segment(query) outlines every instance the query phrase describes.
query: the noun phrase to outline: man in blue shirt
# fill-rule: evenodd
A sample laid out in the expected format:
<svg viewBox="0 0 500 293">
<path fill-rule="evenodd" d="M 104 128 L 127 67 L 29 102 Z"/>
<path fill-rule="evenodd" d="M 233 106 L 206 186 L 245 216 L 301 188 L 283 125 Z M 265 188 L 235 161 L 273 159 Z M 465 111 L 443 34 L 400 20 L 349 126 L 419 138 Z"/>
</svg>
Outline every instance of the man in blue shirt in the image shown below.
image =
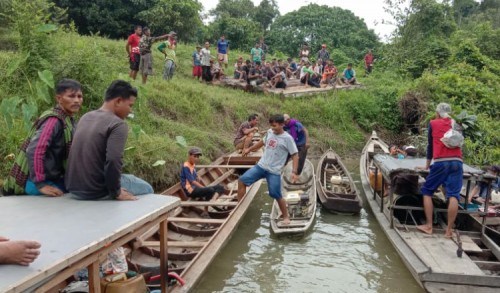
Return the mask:
<svg viewBox="0 0 500 293">
<path fill-rule="evenodd" d="M 225 36 L 223 34 L 220 39 L 217 43 L 218 56 L 218 60 L 223 61 L 225 67 L 227 70 L 228 62 L 229 44 L 227 40 L 225 40 Z"/>
<path fill-rule="evenodd" d="M 290 134 L 294 140 L 298 150 L 298 154 L 299 158 L 298 163 L 297 174 L 300 175 L 303 169 L 307 155 L 307 151 L 310 146 L 309 141 L 309 136 L 308 131 L 301 123 L 301 122 L 295 119 L 291 119 L 288 114 L 284 114 L 285 123 L 284 130 Z"/>
<path fill-rule="evenodd" d="M 356 84 L 356 75 L 354 69 L 351 67 L 353 66 L 352 63 L 349 63 L 347 68 L 344 70 L 343 75 L 341 80 L 346 84 L 350 85 L 351 84 Z"/>
</svg>

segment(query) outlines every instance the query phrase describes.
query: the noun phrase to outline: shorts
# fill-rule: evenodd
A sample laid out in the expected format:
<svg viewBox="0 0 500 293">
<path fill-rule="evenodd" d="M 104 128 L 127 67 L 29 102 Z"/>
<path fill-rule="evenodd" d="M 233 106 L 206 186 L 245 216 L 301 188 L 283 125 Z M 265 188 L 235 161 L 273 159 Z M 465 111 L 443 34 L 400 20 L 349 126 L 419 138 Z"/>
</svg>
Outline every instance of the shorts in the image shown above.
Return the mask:
<svg viewBox="0 0 500 293">
<path fill-rule="evenodd" d="M 139 53 L 132 53 L 132 55 L 129 59 L 130 67 L 131 70 L 135 71 L 139 71 L 140 66 L 140 62 L 141 56 Z"/>
<path fill-rule="evenodd" d="M 140 70 L 143 76 L 144 75 L 152 75 L 153 73 L 153 63 L 152 54 L 150 53 L 145 53 L 140 59 Z"/>
<path fill-rule="evenodd" d="M 192 74 L 195 77 L 201 77 L 202 75 L 202 69 L 201 65 L 196 65 L 193 67 Z"/>
<path fill-rule="evenodd" d="M 446 198 L 453 197 L 460 199 L 460 193 L 462 188 L 463 182 L 463 162 L 456 160 L 451 161 L 447 161 L 437 162 L 433 163 L 430 167 L 430 172 L 421 190 L 422 194 L 428 196 L 432 196 L 439 186 L 443 185 L 446 192 Z"/>
<path fill-rule="evenodd" d="M 228 64 L 228 55 L 226 54 L 218 54 L 218 59 L 219 61 L 223 61 L 224 64 Z"/>
<path fill-rule="evenodd" d="M 261 179 L 265 178 L 267 182 L 268 186 L 269 195 L 274 199 L 278 200 L 282 198 L 281 187 L 281 176 L 277 174 L 274 174 L 264 169 L 258 165 L 256 165 L 250 169 L 243 174 L 239 179 L 245 186 L 249 186 Z"/>
<path fill-rule="evenodd" d="M 189 198 L 198 199 L 202 199 L 206 201 L 208 201 L 213 198 L 213 197 L 217 192 L 221 196 L 224 192 L 224 187 L 221 185 L 214 185 L 216 186 L 202 187 L 196 187 L 191 193 L 187 195 Z"/>
</svg>

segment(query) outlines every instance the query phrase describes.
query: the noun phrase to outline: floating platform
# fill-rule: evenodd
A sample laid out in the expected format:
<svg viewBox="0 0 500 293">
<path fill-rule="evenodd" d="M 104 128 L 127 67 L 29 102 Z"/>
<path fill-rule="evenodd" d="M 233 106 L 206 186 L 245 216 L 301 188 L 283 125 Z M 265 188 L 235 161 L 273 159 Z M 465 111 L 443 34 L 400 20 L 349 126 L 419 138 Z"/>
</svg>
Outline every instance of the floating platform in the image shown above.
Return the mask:
<svg viewBox="0 0 500 293">
<path fill-rule="evenodd" d="M 364 88 L 364 85 L 360 84 L 350 85 L 340 85 L 338 84 L 334 86 L 329 85 L 325 87 L 317 88 L 301 84 L 299 79 L 287 79 L 287 89 L 271 88 L 266 88 L 262 86 L 252 86 L 248 85 L 245 81 L 240 82 L 238 79 L 228 78 L 220 81 L 214 81 L 213 84 L 223 86 L 239 89 L 247 91 L 257 92 L 261 92 L 278 95 L 282 97 L 300 97 L 305 96 L 322 94 L 333 91 L 338 90 L 350 90 L 355 89 Z"/>
</svg>

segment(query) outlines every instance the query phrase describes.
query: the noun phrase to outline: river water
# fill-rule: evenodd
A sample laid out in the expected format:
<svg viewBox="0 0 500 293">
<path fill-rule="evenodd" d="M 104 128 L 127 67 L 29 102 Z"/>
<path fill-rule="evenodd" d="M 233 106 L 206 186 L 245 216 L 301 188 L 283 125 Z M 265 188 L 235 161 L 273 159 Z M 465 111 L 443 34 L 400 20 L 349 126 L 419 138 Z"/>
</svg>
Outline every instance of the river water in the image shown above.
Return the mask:
<svg viewBox="0 0 500 293">
<path fill-rule="evenodd" d="M 378 224 L 368 205 L 364 204 L 360 215 L 355 216 L 337 215 L 329 213 L 319 207 L 313 229 L 303 238 L 276 237 L 271 234 L 270 227 L 271 198 L 265 194 L 268 185 L 263 184 L 260 194 L 258 194 L 232 238 L 211 265 L 194 291 L 198 293 L 219 292 L 328 292 L 388 292 L 421 293 L 423 291 L 409 272 Z M 359 182 L 359 162 L 357 158 L 345 162 L 358 184 L 358 189 L 363 192 Z"/>
</svg>

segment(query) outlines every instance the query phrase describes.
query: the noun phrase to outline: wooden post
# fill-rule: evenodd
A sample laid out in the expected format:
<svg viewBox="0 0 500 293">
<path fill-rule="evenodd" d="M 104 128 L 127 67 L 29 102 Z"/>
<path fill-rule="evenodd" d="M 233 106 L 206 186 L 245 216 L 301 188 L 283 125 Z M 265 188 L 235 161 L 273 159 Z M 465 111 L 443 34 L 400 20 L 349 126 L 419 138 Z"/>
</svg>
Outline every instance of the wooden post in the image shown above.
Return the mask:
<svg viewBox="0 0 500 293">
<path fill-rule="evenodd" d="M 489 203 L 491 196 L 491 191 L 492 187 L 491 184 L 491 180 L 487 180 L 488 185 L 486 198 L 484 206 L 484 211 L 485 215 L 483 216 L 482 223 L 481 235 L 485 235 L 486 219 L 488 215 Z"/>
<path fill-rule="evenodd" d="M 100 281 L 99 266 L 99 262 L 95 261 L 88 266 L 88 275 L 89 279 L 88 283 L 89 287 L 89 292 L 92 293 L 100 293 Z"/>
<path fill-rule="evenodd" d="M 378 168 L 376 167 L 375 166 L 374 177 L 375 175 L 374 180 L 374 189 L 373 187 L 374 192 L 373 192 L 374 194 L 374 198 L 372 199 L 376 200 L 377 189 L 378 179 Z"/>
<path fill-rule="evenodd" d="M 467 181 L 466 189 L 466 193 L 464 203 L 464 208 L 466 211 L 469 203 L 468 198 L 469 198 L 470 190 L 471 181 L 469 178 Z"/>
<path fill-rule="evenodd" d="M 168 289 L 168 252 L 167 248 L 168 243 L 167 232 L 167 220 L 163 220 L 165 221 L 160 222 L 160 227 L 159 231 L 160 239 L 160 266 L 161 288 L 161 293 L 167 293 Z"/>
<path fill-rule="evenodd" d="M 382 185 L 380 197 L 381 201 L 380 206 L 380 212 L 383 213 L 384 201 L 384 183 L 383 185 L 384 181 L 384 177 L 382 175 Z M 377 180 L 378 179 L 375 179 L 376 181 L 375 181 L 377 185 Z M 376 169 L 377 171 L 379 170 L 377 169 Z M 375 185 L 376 187 L 378 186 L 376 185 Z M 392 192 L 392 187 L 391 190 Z M 377 175 L 378 177 L 378 174 Z"/>
</svg>

